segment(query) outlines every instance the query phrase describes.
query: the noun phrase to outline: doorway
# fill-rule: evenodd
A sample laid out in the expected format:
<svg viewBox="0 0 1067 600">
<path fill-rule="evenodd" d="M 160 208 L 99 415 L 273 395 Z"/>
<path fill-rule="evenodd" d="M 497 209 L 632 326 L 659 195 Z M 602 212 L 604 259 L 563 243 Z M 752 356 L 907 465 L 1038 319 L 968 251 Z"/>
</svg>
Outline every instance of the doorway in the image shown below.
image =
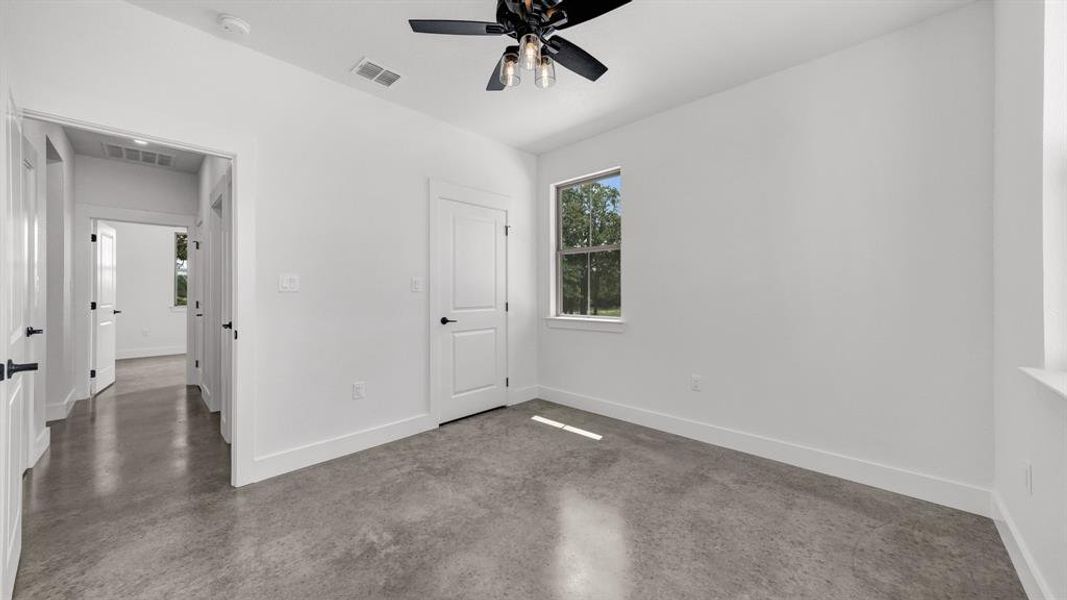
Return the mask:
<svg viewBox="0 0 1067 600">
<path fill-rule="evenodd" d="M 454 420 L 507 404 L 508 370 L 507 342 L 508 330 L 507 248 L 509 199 L 505 196 L 441 182 L 431 182 L 430 213 L 431 253 L 430 324 L 431 412 L 438 423 Z"/>
</svg>

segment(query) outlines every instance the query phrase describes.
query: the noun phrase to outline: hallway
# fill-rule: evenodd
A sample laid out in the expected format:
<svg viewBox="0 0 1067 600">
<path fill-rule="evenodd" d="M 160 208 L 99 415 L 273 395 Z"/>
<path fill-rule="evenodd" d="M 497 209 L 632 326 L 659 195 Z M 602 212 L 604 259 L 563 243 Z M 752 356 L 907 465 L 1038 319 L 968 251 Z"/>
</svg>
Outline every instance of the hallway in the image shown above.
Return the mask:
<svg viewBox="0 0 1067 600">
<path fill-rule="evenodd" d="M 149 558 L 164 548 L 158 536 L 162 519 L 186 527 L 208 493 L 229 490 L 229 449 L 218 433 L 218 415 L 209 413 L 195 388 L 185 386 L 185 355 L 118 360 L 116 383 L 91 400 L 78 402 L 67 420 L 51 422 L 51 448 L 25 477 L 24 516 L 24 549 L 15 589 L 16 598 L 135 596 L 135 588 L 125 591 L 116 590 L 116 573 L 123 573 L 121 580 L 139 581 L 138 570 L 153 564 Z"/>
</svg>

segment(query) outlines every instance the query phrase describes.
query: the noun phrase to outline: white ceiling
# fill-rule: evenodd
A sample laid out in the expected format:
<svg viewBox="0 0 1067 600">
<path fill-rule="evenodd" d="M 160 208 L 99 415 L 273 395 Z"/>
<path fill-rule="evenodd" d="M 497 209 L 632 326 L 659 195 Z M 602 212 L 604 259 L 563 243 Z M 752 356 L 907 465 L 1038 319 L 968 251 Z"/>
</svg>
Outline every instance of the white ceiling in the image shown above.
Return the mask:
<svg viewBox="0 0 1067 600">
<path fill-rule="evenodd" d="M 496 0 L 454 0 L 431 2 L 424 0 L 131 0 L 134 4 L 229 40 L 214 22 L 221 11 L 249 20 L 253 33 L 239 42 L 263 53 L 527 151 L 540 153 L 869 39 L 966 4 L 972 0 L 637 0 L 597 19 L 564 31 L 563 35 L 604 62 L 611 70 L 594 84 L 559 67 L 557 86 L 541 91 L 525 80 L 519 88 L 491 94 L 483 89 L 508 38 L 422 35 L 410 31 L 407 18 L 494 19 Z M 404 76 L 388 90 L 348 72 L 364 56 Z"/>
<path fill-rule="evenodd" d="M 106 135 L 91 131 L 66 126 L 64 130 L 75 154 L 120 161 L 135 164 L 149 168 L 164 168 L 194 174 L 199 172 L 204 156 L 198 153 L 180 150 L 154 143 L 143 145 L 136 144 L 132 138 Z M 173 157 L 172 165 L 168 167 L 144 164 L 143 162 L 112 158 L 108 156 L 103 147 L 103 143 L 113 144 L 125 148 L 130 148 L 140 151 L 165 154 Z"/>
</svg>

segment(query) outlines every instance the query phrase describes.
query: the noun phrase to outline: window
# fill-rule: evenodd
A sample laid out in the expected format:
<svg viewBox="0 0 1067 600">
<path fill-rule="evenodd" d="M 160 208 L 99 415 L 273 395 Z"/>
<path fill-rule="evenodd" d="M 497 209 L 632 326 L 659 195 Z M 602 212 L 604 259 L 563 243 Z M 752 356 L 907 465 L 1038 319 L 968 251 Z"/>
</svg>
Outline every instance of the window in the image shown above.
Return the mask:
<svg viewBox="0 0 1067 600">
<path fill-rule="evenodd" d="M 174 288 L 174 307 L 187 307 L 188 275 L 188 234 L 175 232 Z"/>
<path fill-rule="evenodd" d="M 621 315 L 621 173 L 616 171 L 610 173 L 556 187 L 557 234 L 556 239 L 556 271 L 557 281 L 556 316 L 580 316 L 619 319 Z"/>
</svg>

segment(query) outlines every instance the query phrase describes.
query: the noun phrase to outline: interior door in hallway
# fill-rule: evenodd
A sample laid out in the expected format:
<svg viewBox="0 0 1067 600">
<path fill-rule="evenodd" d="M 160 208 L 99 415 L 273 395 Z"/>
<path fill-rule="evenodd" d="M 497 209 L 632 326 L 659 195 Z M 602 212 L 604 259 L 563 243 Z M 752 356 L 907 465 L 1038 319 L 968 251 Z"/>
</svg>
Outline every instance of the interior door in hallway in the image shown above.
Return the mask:
<svg viewBox="0 0 1067 600">
<path fill-rule="evenodd" d="M 0 316 L 0 329 L 4 332 L 5 363 L 0 414 L 0 462 L 2 476 L 0 483 L 0 561 L 0 598 L 10 598 L 21 551 L 22 523 L 22 477 L 27 458 L 29 404 L 32 400 L 31 373 L 25 372 L 33 369 L 31 349 L 27 341 L 26 328 L 30 303 L 29 291 L 30 263 L 29 238 L 31 225 L 27 197 L 35 188 L 26 185 L 34 176 L 34 158 L 28 144 L 24 147 L 21 129 L 13 106 L 9 105 L 4 124 L 7 162 L 4 166 L 8 189 L 3 190 L 4 220 L 2 228 L 3 268 L 0 281 L 4 294 Z"/>
<path fill-rule="evenodd" d="M 117 238 L 115 229 L 106 223 L 96 221 L 95 226 L 95 244 L 96 256 L 94 272 L 95 286 L 95 307 L 92 318 L 94 323 L 93 368 L 95 375 L 92 381 L 92 393 L 95 395 L 115 382 L 116 338 L 116 316 L 119 312 L 116 307 L 117 255 Z"/>
<path fill-rule="evenodd" d="M 480 203 L 488 194 L 455 186 L 438 187 L 442 192 L 431 201 L 438 203 L 433 260 L 435 265 L 431 305 L 437 309 L 431 314 L 434 350 L 431 359 L 435 382 L 433 409 L 438 422 L 444 422 L 507 404 L 507 214 L 504 209 Z"/>
</svg>

